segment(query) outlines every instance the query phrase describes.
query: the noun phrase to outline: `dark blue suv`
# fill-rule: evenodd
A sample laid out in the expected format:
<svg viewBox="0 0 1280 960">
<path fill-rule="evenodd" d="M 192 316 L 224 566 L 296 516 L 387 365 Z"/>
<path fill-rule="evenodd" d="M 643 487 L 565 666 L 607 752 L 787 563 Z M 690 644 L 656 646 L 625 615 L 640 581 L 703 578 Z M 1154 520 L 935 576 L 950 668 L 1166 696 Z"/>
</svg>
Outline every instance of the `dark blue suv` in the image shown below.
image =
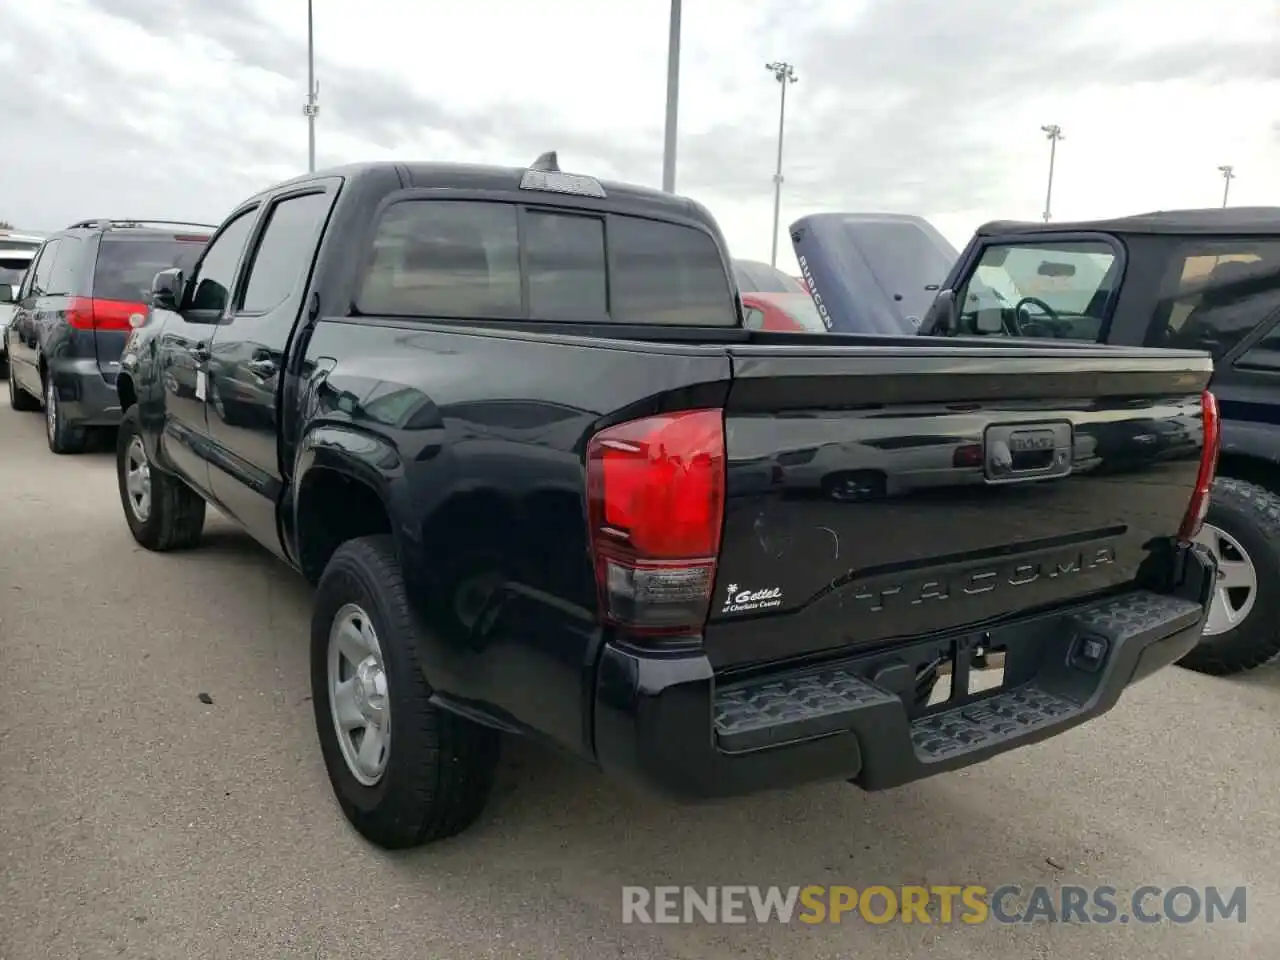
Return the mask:
<svg viewBox="0 0 1280 960">
<path fill-rule="evenodd" d="M 9 404 L 17 411 L 45 411 L 49 448 L 56 454 L 82 451 L 92 428 L 117 426 L 121 414 L 115 384 L 123 347 L 133 324 L 145 318 L 147 292 L 156 273 L 178 265 L 189 272 L 213 232 L 212 226 L 168 221 L 100 220 L 79 222 L 46 238 L 16 294 L 15 312 L 5 334 L 10 367 Z"/>
</svg>

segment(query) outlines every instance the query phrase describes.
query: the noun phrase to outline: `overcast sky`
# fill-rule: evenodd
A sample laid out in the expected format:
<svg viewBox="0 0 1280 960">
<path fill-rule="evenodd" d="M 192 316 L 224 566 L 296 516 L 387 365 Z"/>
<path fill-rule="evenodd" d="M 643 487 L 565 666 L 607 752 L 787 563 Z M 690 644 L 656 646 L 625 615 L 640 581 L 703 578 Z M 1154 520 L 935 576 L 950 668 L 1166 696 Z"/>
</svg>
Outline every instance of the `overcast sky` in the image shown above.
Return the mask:
<svg viewBox="0 0 1280 960">
<path fill-rule="evenodd" d="M 794 62 L 800 81 L 789 89 L 782 224 L 810 212 L 846 210 L 923 213 L 959 247 L 983 219 L 1038 217 L 1043 209 L 1048 153 L 1041 124 L 1062 125 L 1053 203 L 1055 220 L 1221 203 L 1220 163 L 1235 164 L 1232 204 L 1280 204 L 1280 1 L 1268 0 L 685 0 L 677 190 L 705 202 L 722 223 L 736 257 L 769 259 L 779 88 L 763 65 L 774 58 Z M 0 143 L 0 219 L 43 231 L 89 216 L 145 216 L 218 222 L 241 198 L 307 167 L 305 0 L 0 0 L 0 65 L 5 105 Z M 555 148 L 565 169 L 660 186 L 669 0 L 474 0 L 421 3 L 404 0 L 315 0 L 319 99 L 318 166 L 378 157 L 522 163 Z M 794 258 L 784 237 L 779 265 L 794 270 Z"/>
</svg>

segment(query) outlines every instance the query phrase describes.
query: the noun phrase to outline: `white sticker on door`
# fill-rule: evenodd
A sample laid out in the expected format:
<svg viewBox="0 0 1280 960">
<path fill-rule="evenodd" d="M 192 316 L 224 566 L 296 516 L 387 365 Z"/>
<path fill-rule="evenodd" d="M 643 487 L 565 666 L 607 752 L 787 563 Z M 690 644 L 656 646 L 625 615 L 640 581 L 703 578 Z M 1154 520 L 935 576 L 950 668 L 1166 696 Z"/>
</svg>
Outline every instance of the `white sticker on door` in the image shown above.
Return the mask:
<svg viewBox="0 0 1280 960">
<path fill-rule="evenodd" d="M 196 375 L 196 382 L 195 391 L 197 400 L 204 401 L 206 398 L 207 387 L 206 380 L 206 372 L 202 370 L 197 370 Z"/>
</svg>

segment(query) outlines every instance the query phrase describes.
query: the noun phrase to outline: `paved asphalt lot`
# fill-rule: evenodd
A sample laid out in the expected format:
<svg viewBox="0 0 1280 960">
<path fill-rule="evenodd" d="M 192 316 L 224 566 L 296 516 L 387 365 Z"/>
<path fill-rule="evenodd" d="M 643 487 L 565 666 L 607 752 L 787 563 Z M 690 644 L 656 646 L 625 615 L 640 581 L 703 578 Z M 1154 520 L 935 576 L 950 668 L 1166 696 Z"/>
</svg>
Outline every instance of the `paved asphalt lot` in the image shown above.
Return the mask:
<svg viewBox="0 0 1280 960">
<path fill-rule="evenodd" d="M 300 580 L 220 519 L 211 519 L 200 551 L 160 557 L 136 549 L 121 518 L 110 453 L 57 459 L 45 449 L 40 416 L 0 412 L 0 829 L 0 959 L 45 958 L 568 958 L 934 958 L 948 960 L 1275 958 L 1280 929 L 1280 670 L 1220 681 L 1171 668 L 1135 688 L 1108 718 L 969 771 L 872 797 L 838 784 L 687 810 L 633 793 L 591 771 L 523 744 L 508 751 L 491 811 L 469 834 L 434 848 L 395 857 L 368 848 L 347 828 L 330 796 L 314 738 L 305 657 L 308 592 Z M 622 884 L 964 884 L 982 884 L 1250 885 L 1247 922 L 1190 926 L 870 926 L 623 926 L 619 920 Z"/>
</svg>

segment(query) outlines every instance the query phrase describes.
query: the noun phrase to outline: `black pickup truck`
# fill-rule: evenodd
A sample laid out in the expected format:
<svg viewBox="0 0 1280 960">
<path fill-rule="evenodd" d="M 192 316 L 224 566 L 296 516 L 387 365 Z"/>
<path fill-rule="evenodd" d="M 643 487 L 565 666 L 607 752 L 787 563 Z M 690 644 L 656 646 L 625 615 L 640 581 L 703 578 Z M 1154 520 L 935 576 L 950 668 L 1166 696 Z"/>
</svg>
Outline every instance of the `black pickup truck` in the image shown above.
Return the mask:
<svg viewBox="0 0 1280 960">
<path fill-rule="evenodd" d="M 745 329 L 724 239 L 708 211 L 684 198 L 561 172 L 550 154 L 527 169 L 384 163 L 337 168 L 280 184 L 243 203 L 220 227 L 192 272 L 162 272 L 121 360 L 118 477 L 124 515 L 137 542 L 156 551 L 196 545 L 209 502 L 316 585 L 311 637 L 313 701 L 322 754 L 342 810 L 367 840 L 394 849 L 460 832 L 484 806 L 502 733 L 533 735 L 601 767 L 689 801 L 828 779 L 879 790 L 965 766 L 1063 731 L 1110 709 L 1127 685 L 1180 658 L 1198 641 L 1213 584 L 1213 559 L 1194 543 L 1217 458 L 1217 417 L 1204 353 L 1041 343 L 759 332 Z M 1154 429 L 1180 438 L 1154 452 L 1141 440 Z"/>
</svg>

